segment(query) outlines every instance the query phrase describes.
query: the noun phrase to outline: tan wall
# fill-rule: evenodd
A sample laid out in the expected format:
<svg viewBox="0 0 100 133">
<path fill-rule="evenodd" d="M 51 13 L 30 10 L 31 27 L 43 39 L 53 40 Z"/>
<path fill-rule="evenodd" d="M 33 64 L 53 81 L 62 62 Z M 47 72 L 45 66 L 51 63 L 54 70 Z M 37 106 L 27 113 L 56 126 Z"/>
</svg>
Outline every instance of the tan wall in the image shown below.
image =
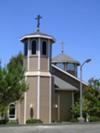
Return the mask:
<svg viewBox="0 0 100 133">
<path fill-rule="evenodd" d="M 36 56 L 33 56 L 29 57 L 29 70 L 32 71 L 37 71 L 38 69 L 38 57 Z"/>
<path fill-rule="evenodd" d="M 42 55 L 41 59 L 40 70 L 44 72 L 47 72 L 48 70 L 48 58 L 47 57 L 43 57 Z"/>
<path fill-rule="evenodd" d="M 49 123 L 49 102 L 50 98 L 49 100 L 50 96 L 49 98 L 50 89 L 49 91 L 50 87 L 50 77 L 40 77 L 40 89 L 39 87 L 40 93 L 40 118 L 43 122 L 44 123 Z M 30 115 L 30 107 L 32 104 L 33 108 L 34 114 L 33 118 L 37 119 L 37 99 L 38 83 L 38 77 L 36 76 L 37 77 L 33 77 L 29 76 L 31 77 L 27 77 L 27 82 L 29 86 L 29 88 L 26 94 L 26 120 L 31 118 Z M 17 107 L 18 113 L 17 111 L 17 116 L 19 120 L 19 123 L 22 124 L 24 123 L 24 111 L 25 105 L 24 107 L 24 102 L 25 98 L 21 103 L 22 104 L 18 104 Z"/>
<path fill-rule="evenodd" d="M 37 56 L 30 56 L 29 59 L 29 70 L 32 71 L 37 71 L 38 69 L 38 60 Z M 29 57 L 24 57 L 24 61 L 23 59 L 25 71 L 27 71 L 28 63 L 28 59 L 27 58 Z"/>
<path fill-rule="evenodd" d="M 37 71 L 38 69 L 38 57 L 36 56 L 30 56 L 29 59 L 29 71 Z M 43 72 L 47 72 L 48 70 L 48 58 L 47 57 L 43 57 L 42 55 L 40 63 L 40 70 Z M 24 58 L 24 67 L 26 72 L 27 70 L 27 65 L 28 61 L 27 63 L 27 58 Z"/>
<path fill-rule="evenodd" d="M 23 100 L 20 104 L 20 121 L 19 121 L 22 125 L 24 122 L 24 102 Z"/>
<path fill-rule="evenodd" d="M 37 116 L 37 77 L 29 77 L 28 76 L 27 81 L 29 85 L 29 91 L 28 89 L 27 94 L 26 98 L 27 96 L 26 109 L 26 113 L 27 111 L 26 115 L 26 119 L 29 119 L 30 117 L 30 107 L 32 104 L 34 113 L 34 118 L 38 117 Z"/>
<path fill-rule="evenodd" d="M 18 123 L 23 124 L 24 122 L 24 99 L 23 99 L 19 101 L 18 101 L 16 105 L 16 118 L 18 121 Z"/>
<path fill-rule="evenodd" d="M 41 84 L 40 93 L 40 118 L 44 123 L 48 123 L 49 121 L 49 92 L 50 86 L 49 85 L 50 83 L 49 82 L 50 78 L 46 77 L 42 77 L 40 80 L 40 86 Z"/>
</svg>

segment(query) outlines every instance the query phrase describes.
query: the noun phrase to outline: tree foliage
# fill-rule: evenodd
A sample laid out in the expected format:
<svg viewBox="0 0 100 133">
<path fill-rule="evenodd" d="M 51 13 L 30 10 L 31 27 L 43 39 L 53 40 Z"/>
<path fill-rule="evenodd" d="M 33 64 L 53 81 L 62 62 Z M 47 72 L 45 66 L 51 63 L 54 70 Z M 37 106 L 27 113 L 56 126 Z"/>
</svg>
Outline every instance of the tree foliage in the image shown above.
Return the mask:
<svg viewBox="0 0 100 133">
<path fill-rule="evenodd" d="M 96 79 L 92 78 L 89 80 L 89 84 L 90 88 L 86 91 L 84 92 L 83 97 L 83 115 L 85 118 L 87 113 L 90 117 L 96 117 L 100 118 L 100 79 Z M 79 101 L 78 100 L 75 104 L 75 105 L 72 110 L 72 113 L 73 111 L 75 117 L 79 117 L 80 107 Z"/>
<path fill-rule="evenodd" d="M 1 111 L 8 107 L 9 104 L 18 100 L 22 97 L 24 91 L 25 92 L 28 88 L 28 87 L 25 82 L 24 74 L 23 63 L 23 56 L 20 52 L 17 56 L 11 58 L 8 64 L 6 65 L 8 66 L 2 67 L 0 64 L 0 111 Z"/>
</svg>

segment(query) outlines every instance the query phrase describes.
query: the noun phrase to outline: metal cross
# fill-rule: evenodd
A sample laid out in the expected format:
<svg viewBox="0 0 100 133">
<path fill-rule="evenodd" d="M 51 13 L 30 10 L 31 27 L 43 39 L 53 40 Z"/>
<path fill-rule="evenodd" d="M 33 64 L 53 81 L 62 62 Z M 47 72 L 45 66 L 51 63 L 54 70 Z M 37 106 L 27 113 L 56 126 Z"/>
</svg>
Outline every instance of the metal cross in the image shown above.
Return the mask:
<svg viewBox="0 0 100 133">
<path fill-rule="evenodd" d="M 36 18 L 35 18 L 37 21 L 37 31 L 41 30 L 40 29 L 40 19 L 41 19 L 43 18 L 39 15 L 38 14 Z"/>
<path fill-rule="evenodd" d="M 64 51 L 64 42 L 62 40 L 61 45 L 61 52 L 63 55 Z"/>
</svg>

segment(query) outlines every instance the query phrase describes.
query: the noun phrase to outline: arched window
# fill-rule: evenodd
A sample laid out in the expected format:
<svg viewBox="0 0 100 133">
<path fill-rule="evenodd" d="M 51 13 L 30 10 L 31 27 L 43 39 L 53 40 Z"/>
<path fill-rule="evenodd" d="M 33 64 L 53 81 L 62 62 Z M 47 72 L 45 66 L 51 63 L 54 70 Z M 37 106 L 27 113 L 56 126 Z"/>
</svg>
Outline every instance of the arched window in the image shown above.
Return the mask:
<svg viewBox="0 0 100 133">
<path fill-rule="evenodd" d="M 16 107 L 15 109 L 15 104 L 10 104 L 9 107 L 9 119 L 15 119 L 16 115 L 16 109 L 15 111 Z"/>
<path fill-rule="evenodd" d="M 47 55 L 47 42 L 46 41 L 42 41 L 42 55 Z"/>
<path fill-rule="evenodd" d="M 36 40 L 34 40 L 33 39 L 32 43 L 31 47 L 32 45 L 32 49 L 31 53 L 32 55 L 36 54 Z"/>
</svg>

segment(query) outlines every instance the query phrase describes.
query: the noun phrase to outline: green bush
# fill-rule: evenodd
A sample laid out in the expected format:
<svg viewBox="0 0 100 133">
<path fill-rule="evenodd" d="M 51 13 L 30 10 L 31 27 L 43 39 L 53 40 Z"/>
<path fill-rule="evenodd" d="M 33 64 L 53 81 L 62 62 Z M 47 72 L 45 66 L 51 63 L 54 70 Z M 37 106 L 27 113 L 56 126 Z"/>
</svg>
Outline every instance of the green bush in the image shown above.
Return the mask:
<svg viewBox="0 0 100 133">
<path fill-rule="evenodd" d="M 10 122 L 9 120 L 7 124 L 10 125 L 17 125 L 18 124 L 17 120 L 10 120 Z"/>
<path fill-rule="evenodd" d="M 0 119 L 0 124 L 5 124 L 9 121 L 6 119 L 2 119 L 1 121 Z"/>
<path fill-rule="evenodd" d="M 25 122 L 28 124 L 33 124 L 37 123 L 41 123 L 43 122 L 39 119 L 29 119 Z"/>
<path fill-rule="evenodd" d="M 100 117 L 94 116 L 90 116 L 89 121 L 92 122 L 100 122 Z"/>
</svg>

